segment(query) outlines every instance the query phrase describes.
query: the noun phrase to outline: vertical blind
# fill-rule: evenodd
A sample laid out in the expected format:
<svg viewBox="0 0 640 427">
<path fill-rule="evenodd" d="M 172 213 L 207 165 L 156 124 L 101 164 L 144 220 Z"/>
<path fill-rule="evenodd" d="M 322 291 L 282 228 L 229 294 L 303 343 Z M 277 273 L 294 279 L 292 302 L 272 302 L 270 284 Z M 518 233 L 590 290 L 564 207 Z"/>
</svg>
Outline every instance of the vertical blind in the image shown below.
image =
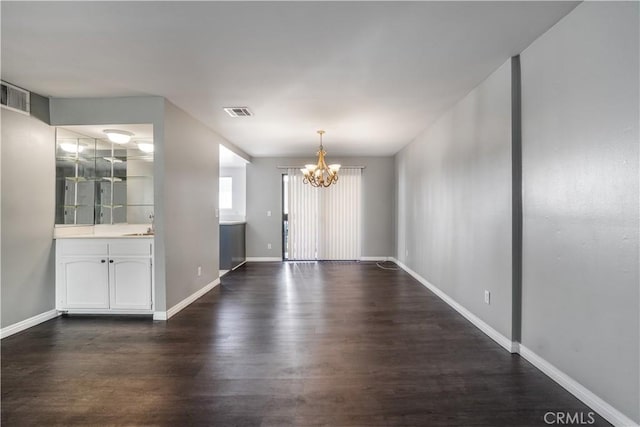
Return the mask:
<svg viewBox="0 0 640 427">
<path fill-rule="evenodd" d="M 317 189 L 303 183 L 304 176 L 299 170 L 293 169 L 288 169 L 288 204 L 288 255 L 290 260 L 312 260 L 316 259 L 317 253 L 317 211 L 318 206 Z"/>
<path fill-rule="evenodd" d="M 289 223 L 288 250 L 289 260 L 356 260 L 360 258 L 361 250 L 360 244 L 361 200 L 361 169 L 341 169 L 338 182 L 327 188 L 315 188 L 303 183 L 304 176 L 298 169 L 288 169 L 288 201 Z"/>
</svg>

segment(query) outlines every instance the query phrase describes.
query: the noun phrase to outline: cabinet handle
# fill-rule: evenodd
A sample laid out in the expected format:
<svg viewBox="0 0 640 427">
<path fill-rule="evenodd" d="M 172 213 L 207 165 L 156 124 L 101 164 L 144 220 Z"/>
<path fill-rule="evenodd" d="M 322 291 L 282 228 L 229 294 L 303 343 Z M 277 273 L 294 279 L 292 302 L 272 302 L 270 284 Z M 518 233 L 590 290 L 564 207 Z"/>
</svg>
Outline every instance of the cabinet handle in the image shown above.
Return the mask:
<svg viewBox="0 0 640 427">
<path fill-rule="evenodd" d="M 102 261 L 101 259 L 101 263 L 105 263 L 107 261 L 103 259 Z"/>
<path fill-rule="evenodd" d="M 113 263 L 115 261 L 113 260 L 109 260 L 109 263 Z"/>
</svg>

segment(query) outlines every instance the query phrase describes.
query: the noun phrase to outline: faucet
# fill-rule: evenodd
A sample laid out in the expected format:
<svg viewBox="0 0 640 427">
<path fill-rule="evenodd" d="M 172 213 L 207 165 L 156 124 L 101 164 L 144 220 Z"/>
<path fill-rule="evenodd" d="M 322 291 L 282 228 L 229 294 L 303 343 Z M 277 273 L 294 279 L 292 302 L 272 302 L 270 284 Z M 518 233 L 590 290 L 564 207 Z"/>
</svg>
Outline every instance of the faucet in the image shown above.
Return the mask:
<svg viewBox="0 0 640 427">
<path fill-rule="evenodd" d="M 155 228 L 154 221 L 155 217 L 153 212 L 149 216 L 150 221 L 151 219 L 151 226 L 148 228 L 147 233 L 148 234 L 155 234 Z"/>
</svg>

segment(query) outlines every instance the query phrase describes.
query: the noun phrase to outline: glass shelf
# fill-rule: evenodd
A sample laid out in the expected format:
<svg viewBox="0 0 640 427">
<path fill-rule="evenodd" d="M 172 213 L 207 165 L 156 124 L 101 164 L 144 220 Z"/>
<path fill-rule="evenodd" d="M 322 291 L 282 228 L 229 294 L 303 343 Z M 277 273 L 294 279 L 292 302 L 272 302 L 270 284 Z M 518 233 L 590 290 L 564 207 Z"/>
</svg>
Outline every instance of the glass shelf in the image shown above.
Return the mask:
<svg viewBox="0 0 640 427">
<path fill-rule="evenodd" d="M 121 159 L 116 157 L 102 157 L 103 159 L 112 163 L 121 163 L 125 161 Z"/>
<path fill-rule="evenodd" d="M 83 177 L 77 176 L 79 177 L 65 177 L 65 180 L 73 182 L 85 182 L 90 180 L 89 178 Z"/>
</svg>

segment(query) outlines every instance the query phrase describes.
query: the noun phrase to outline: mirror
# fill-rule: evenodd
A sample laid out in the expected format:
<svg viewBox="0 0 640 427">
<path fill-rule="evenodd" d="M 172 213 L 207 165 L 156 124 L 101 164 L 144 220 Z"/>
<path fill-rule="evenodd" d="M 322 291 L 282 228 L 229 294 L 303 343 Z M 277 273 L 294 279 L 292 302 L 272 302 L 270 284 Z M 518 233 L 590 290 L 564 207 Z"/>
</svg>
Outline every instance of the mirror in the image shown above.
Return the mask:
<svg viewBox="0 0 640 427">
<path fill-rule="evenodd" d="M 105 224 L 143 224 L 150 223 L 154 212 L 153 189 L 153 128 L 151 124 L 145 125 L 74 126 L 60 127 L 56 129 L 56 225 L 82 225 Z M 132 135 L 131 140 L 125 143 L 114 143 L 102 131 L 107 128 L 116 128 Z"/>
</svg>

